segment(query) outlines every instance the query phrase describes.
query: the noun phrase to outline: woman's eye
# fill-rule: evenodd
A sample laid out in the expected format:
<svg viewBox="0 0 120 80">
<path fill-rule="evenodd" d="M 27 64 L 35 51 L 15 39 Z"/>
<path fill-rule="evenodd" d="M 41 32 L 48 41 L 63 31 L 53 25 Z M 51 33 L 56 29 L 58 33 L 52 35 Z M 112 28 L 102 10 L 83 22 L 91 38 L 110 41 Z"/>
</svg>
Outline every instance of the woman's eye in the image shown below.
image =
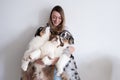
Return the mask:
<svg viewBox="0 0 120 80">
<path fill-rule="evenodd" d="M 58 18 L 61 19 L 61 17 Z"/>
<path fill-rule="evenodd" d="M 56 16 L 51 17 L 54 19 L 56 19 Z"/>
</svg>

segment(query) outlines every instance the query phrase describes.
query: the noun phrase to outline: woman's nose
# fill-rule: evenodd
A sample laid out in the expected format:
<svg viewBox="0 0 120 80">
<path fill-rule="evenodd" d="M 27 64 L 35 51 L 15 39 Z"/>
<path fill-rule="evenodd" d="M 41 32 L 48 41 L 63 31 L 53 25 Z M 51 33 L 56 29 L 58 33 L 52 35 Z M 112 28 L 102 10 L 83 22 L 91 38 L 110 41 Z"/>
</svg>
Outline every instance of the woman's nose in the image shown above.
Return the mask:
<svg viewBox="0 0 120 80">
<path fill-rule="evenodd" d="M 56 22 L 59 22 L 60 21 L 59 18 L 56 18 Z"/>
</svg>

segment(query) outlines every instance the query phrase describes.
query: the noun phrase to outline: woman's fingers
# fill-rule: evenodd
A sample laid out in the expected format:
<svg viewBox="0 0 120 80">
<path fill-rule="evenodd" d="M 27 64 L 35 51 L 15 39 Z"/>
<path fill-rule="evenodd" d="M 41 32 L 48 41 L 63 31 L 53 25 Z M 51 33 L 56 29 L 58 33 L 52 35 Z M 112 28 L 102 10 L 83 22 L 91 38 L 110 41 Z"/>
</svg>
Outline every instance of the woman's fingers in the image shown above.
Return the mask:
<svg viewBox="0 0 120 80">
<path fill-rule="evenodd" d="M 57 62 L 59 58 L 58 57 L 53 59 L 51 60 L 53 60 L 52 65 L 55 65 Z"/>
<path fill-rule="evenodd" d="M 69 46 L 69 48 L 68 48 L 70 52 L 71 53 L 72 53 L 76 50 L 75 49 L 73 46 Z"/>
<path fill-rule="evenodd" d="M 42 59 L 39 59 L 34 62 L 41 65 L 45 64 L 40 60 Z"/>
</svg>

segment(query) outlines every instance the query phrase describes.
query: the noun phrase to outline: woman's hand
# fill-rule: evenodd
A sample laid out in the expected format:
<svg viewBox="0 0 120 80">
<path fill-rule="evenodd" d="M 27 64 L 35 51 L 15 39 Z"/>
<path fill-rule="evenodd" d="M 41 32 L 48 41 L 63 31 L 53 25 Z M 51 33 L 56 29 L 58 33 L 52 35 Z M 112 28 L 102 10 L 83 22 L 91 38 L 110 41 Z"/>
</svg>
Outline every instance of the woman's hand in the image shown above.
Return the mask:
<svg viewBox="0 0 120 80">
<path fill-rule="evenodd" d="M 43 65 L 44 64 L 41 59 L 38 59 L 34 62 L 41 65 Z"/>
<path fill-rule="evenodd" d="M 75 48 L 73 46 L 69 46 L 68 48 L 71 54 L 75 51 Z"/>
<path fill-rule="evenodd" d="M 59 59 L 57 56 L 56 58 L 52 59 L 53 63 L 52 61 L 52 65 L 55 65 Z"/>
</svg>

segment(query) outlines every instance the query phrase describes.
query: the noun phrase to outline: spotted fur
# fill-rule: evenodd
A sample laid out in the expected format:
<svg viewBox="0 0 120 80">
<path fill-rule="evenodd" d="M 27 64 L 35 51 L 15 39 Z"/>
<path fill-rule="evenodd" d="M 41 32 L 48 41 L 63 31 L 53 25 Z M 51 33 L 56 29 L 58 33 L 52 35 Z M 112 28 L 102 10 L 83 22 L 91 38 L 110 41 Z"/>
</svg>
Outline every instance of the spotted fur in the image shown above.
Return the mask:
<svg viewBox="0 0 120 80">
<path fill-rule="evenodd" d="M 74 61 L 74 57 L 75 56 L 71 55 L 71 58 L 67 65 L 65 66 L 64 71 L 68 76 L 68 80 L 80 80 L 79 74 L 77 70 L 77 66 L 75 60 Z"/>
</svg>

